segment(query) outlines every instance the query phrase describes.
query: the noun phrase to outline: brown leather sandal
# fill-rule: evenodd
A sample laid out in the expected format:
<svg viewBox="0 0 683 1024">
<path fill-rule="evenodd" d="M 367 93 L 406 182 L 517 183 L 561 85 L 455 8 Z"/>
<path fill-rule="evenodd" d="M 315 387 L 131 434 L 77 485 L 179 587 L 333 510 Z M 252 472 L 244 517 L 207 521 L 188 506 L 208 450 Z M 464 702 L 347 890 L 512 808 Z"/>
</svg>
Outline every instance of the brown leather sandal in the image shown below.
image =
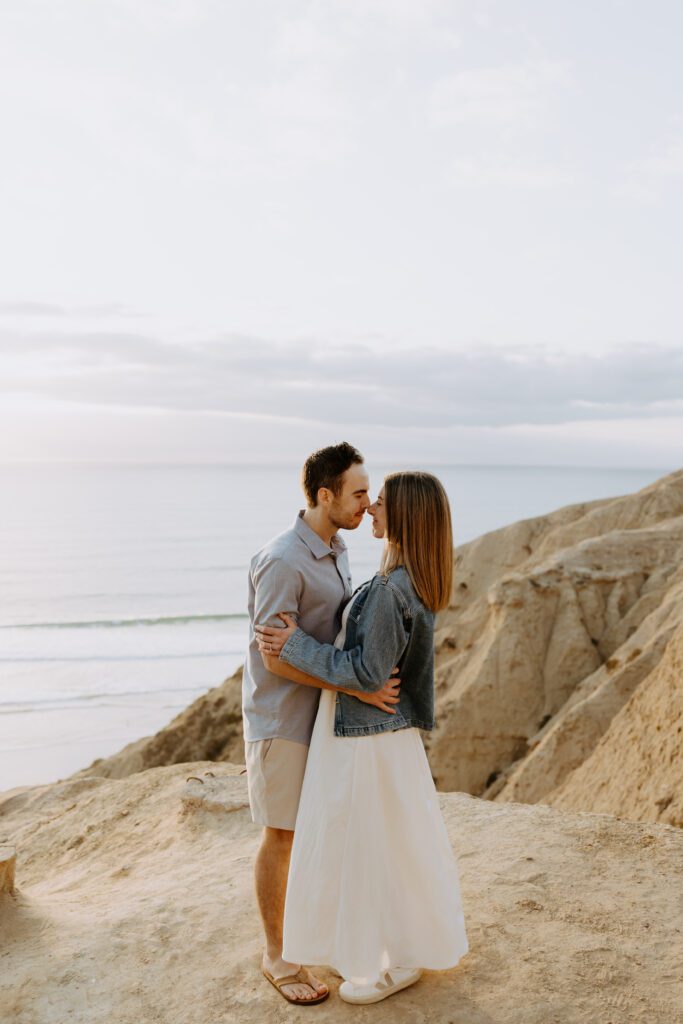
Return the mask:
<svg viewBox="0 0 683 1024">
<path fill-rule="evenodd" d="M 317 1004 L 327 999 L 330 993 L 329 990 L 322 994 L 309 999 L 305 998 L 301 999 L 288 995 L 282 991 L 282 987 L 291 984 L 302 984 L 307 985 L 315 990 L 316 988 L 311 975 L 307 968 L 301 967 L 296 974 L 276 979 L 267 970 L 263 969 L 262 973 L 266 978 L 288 1002 L 300 1005 L 310 1005 Z"/>
</svg>

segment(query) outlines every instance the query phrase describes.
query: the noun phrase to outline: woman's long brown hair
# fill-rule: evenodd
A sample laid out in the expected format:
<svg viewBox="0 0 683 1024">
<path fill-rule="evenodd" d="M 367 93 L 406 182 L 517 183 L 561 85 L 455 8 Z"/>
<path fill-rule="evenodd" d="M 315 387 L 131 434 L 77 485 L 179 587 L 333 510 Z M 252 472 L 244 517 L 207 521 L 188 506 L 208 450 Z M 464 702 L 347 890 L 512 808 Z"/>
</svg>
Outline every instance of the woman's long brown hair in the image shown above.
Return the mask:
<svg viewBox="0 0 683 1024">
<path fill-rule="evenodd" d="M 450 600 L 453 574 L 453 542 L 450 506 L 446 493 L 440 481 L 432 474 L 416 471 L 391 473 L 384 479 L 384 501 L 386 513 L 386 543 L 380 570 L 385 574 L 400 565 L 405 566 L 416 592 L 426 607 L 435 612 L 447 607 Z"/>
</svg>

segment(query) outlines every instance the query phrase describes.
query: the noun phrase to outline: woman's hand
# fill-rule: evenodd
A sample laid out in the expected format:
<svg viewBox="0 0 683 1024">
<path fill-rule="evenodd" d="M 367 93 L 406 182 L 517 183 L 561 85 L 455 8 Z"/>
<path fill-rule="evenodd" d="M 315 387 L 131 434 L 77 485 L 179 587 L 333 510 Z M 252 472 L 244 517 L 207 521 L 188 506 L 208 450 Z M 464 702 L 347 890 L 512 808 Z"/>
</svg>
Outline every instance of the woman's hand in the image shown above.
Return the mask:
<svg viewBox="0 0 683 1024">
<path fill-rule="evenodd" d="M 293 618 L 285 613 L 278 613 L 279 617 L 286 623 L 286 627 L 275 627 L 255 625 L 254 630 L 260 653 L 278 657 L 282 648 L 297 628 L 297 623 Z"/>
</svg>

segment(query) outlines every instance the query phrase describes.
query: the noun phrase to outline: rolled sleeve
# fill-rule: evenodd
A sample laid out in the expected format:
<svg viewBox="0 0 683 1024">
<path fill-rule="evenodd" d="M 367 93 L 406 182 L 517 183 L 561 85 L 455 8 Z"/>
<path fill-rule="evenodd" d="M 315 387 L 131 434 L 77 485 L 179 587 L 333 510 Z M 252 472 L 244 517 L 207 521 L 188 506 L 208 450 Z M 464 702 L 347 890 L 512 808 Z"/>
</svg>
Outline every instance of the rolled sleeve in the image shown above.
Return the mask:
<svg viewBox="0 0 683 1024">
<path fill-rule="evenodd" d="M 278 615 L 282 612 L 296 618 L 298 617 L 303 584 L 301 573 L 281 558 L 264 561 L 253 571 L 254 595 L 254 624 L 285 627 Z"/>
<path fill-rule="evenodd" d="M 358 644 L 350 650 L 340 650 L 332 645 L 320 643 L 299 628 L 290 636 L 280 652 L 281 659 L 296 668 L 339 688 L 368 692 L 375 692 L 381 689 L 398 663 L 407 645 L 408 635 L 399 601 L 391 589 L 383 584 L 372 584 L 366 599 L 358 632 Z"/>
</svg>

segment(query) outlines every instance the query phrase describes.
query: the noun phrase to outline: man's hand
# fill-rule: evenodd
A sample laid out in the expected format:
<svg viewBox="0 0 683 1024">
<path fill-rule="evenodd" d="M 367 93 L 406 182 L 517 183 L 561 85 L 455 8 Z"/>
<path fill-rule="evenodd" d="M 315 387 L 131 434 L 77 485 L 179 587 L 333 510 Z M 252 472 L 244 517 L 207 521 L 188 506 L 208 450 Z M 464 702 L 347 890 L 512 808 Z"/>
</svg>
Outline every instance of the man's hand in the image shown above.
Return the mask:
<svg viewBox="0 0 683 1024">
<path fill-rule="evenodd" d="M 365 693 L 357 691 L 344 691 L 364 702 L 372 705 L 392 715 L 397 712 L 390 705 L 399 703 L 400 696 L 399 693 L 401 682 L 400 678 L 394 675 L 399 671 L 396 667 L 392 673 L 392 678 L 387 681 L 381 690 L 371 693 Z"/>
</svg>

